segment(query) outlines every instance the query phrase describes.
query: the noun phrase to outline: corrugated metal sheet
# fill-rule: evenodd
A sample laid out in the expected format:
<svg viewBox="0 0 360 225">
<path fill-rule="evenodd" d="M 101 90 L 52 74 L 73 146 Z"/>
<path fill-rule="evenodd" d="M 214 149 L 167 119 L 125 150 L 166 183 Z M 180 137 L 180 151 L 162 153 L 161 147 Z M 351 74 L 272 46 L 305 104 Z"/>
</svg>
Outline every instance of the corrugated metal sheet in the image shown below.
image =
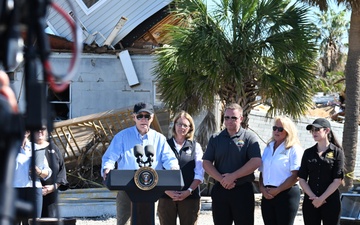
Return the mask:
<svg viewBox="0 0 360 225">
<path fill-rule="evenodd" d="M 76 14 L 84 28 L 90 35 L 95 34 L 95 42 L 101 47 L 121 17 L 127 18 L 127 21 L 115 38 L 112 43 L 113 46 L 128 34 L 141 23 L 154 14 L 172 2 L 172 0 L 106 0 L 103 4 L 99 4 L 98 8 L 87 15 L 88 12 L 85 12 L 81 7 L 77 1 L 73 1 L 73 4 L 76 9 Z M 72 36 L 71 31 L 62 16 L 54 10 L 50 8 L 47 20 L 48 24 L 54 29 L 57 34 L 69 40 L 72 40 Z M 54 0 L 65 12 L 70 13 L 71 9 L 70 8 L 65 0 Z M 84 40 L 87 37 L 83 37 Z"/>
</svg>

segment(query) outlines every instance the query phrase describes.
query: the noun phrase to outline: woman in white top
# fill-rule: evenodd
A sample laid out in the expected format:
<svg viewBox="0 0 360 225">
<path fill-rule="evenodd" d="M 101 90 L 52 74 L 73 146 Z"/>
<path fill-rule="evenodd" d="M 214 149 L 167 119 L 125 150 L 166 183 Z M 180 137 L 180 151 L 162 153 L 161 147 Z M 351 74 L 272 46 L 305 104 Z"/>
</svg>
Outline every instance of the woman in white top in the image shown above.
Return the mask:
<svg viewBox="0 0 360 225">
<path fill-rule="evenodd" d="M 42 203 L 42 185 L 40 179 L 46 180 L 51 177 L 52 172 L 49 167 L 48 162 L 45 156 L 37 153 L 42 162 L 37 161 L 37 165 L 35 165 L 35 177 L 36 195 L 34 196 L 32 187 L 33 187 L 31 159 L 32 158 L 31 143 L 28 139 L 30 132 L 26 131 L 22 145 L 16 159 L 16 165 L 15 169 L 14 182 L 13 186 L 17 189 L 17 197 L 22 200 L 26 202 L 31 203 L 35 200 L 36 208 L 36 217 L 41 217 Z M 32 213 L 23 212 L 17 215 L 17 224 L 28 225 L 28 219 L 33 217 Z"/>
<path fill-rule="evenodd" d="M 297 184 L 297 174 L 300 167 L 303 153 L 303 149 L 301 148 L 297 134 L 297 130 L 293 122 L 288 117 L 283 116 L 275 118 L 275 123 L 272 129 L 273 130 L 272 137 L 264 150 L 262 157 L 262 164 L 260 168 L 260 178 L 259 183 L 262 196 L 261 208 L 263 219 L 265 225 L 292 225 L 298 210 L 300 199 L 300 190 Z"/>
</svg>

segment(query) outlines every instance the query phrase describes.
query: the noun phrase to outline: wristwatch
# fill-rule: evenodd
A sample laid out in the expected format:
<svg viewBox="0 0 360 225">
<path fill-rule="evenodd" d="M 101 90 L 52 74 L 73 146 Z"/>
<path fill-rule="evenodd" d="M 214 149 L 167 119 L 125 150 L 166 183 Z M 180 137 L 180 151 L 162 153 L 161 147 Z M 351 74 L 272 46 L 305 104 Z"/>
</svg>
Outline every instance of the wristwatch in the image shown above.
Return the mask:
<svg viewBox="0 0 360 225">
<path fill-rule="evenodd" d="M 189 193 L 192 194 L 193 190 L 193 189 L 189 187 L 187 190 L 191 192 Z"/>
</svg>

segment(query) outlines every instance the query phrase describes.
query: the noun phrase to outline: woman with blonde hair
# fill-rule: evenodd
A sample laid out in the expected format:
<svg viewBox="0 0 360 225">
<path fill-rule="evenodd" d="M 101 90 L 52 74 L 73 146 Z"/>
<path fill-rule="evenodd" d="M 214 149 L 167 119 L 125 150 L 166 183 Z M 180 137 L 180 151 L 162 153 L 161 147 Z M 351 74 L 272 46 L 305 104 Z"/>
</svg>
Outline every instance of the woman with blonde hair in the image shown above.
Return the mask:
<svg viewBox="0 0 360 225">
<path fill-rule="evenodd" d="M 263 152 L 262 159 L 262 164 L 259 169 L 260 171 L 260 177 L 259 184 L 262 195 L 261 208 L 263 219 L 265 225 L 293 225 L 298 209 L 300 200 L 300 190 L 297 184 L 297 174 L 300 167 L 303 151 L 299 141 L 296 127 L 292 120 L 285 116 L 275 117 L 272 136 Z"/>
<path fill-rule="evenodd" d="M 175 117 L 173 121 L 172 136 L 171 138 L 167 140 L 169 145 L 177 157 L 184 181 L 184 186 L 182 190 L 171 190 L 165 191 L 165 195 L 159 199 L 158 208 L 158 214 L 161 225 L 176 225 L 177 216 L 179 216 L 180 224 L 183 225 L 196 225 L 200 209 L 200 195 L 199 184 L 203 181 L 204 171 L 202 165 L 202 160 L 203 152 L 200 144 L 194 141 L 195 125 L 191 116 L 186 111 L 180 111 Z"/>
</svg>

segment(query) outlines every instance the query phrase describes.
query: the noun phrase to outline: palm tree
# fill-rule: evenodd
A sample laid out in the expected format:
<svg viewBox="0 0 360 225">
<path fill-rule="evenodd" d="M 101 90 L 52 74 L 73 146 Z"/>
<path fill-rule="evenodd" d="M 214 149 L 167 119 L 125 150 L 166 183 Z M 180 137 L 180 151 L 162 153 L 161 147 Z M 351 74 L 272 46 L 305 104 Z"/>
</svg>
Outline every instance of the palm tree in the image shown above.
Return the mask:
<svg viewBox="0 0 360 225">
<path fill-rule="evenodd" d="M 328 72 L 326 77 L 318 77 L 314 82 L 313 91 L 316 92 L 322 92 L 326 94 L 336 93 L 340 93 L 344 91 L 345 89 L 345 84 L 344 73 L 342 72 Z"/>
<path fill-rule="evenodd" d="M 343 52 L 345 49 L 345 44 L 342 42 L 345 35 L 348 31 L 349 26 L 349 22 L 345 18 L 346 12 L 342 11 L 338 13 L 331 9 L 325 12 L 315 13 L 318 19 L 318 36 L 317 38 L 320 42 L 320 63 L 319 74 L 323 77 L 327 77 L 327 72 L 338 71 L 343 71 L 345 59 L 346 59 L 345 55 Z"/>
<path fill-rule="evenodd" d="M 358 64 L 360 63 L 360 2 L 357 0 L 336 0 L 338 4 L 342 3 L 346 4 L 347 8 L 351 10 L 349 37 L 348 56 L 346 66 L 345 68 L 346 100 L 345 114 L 346 118 L 344 123 L 343 140 L 342 144 L 343 146 L 345 157 L 345 169 L 346 173 L 344 190 L 349 190 L 353 185 L 353 177 L 356 159 L 357 142 L 358 134 L 358 128 L 360 104 L 360 68 Z M 322 10 L 327 10 L 329 4 L 329 0 L 302 0 L 302 1 L 318 6 Z"/>
<path fill-rule="evenodd" d="M 316 52 L 313 33 L 314 27 L 306 17 L 308 8 L 302 6 L 290 5 L 282 0 L 222 0 L 217 3 L 213 11 L 209 11 L 206 5 L 200 0 L 176 1 L 174 14 L 179 26 L 167 26 L 167 40 L 169 45 L 157 50 L 158 63 L 155 67 L 154 73 L 157 77 L 164 104 L 173 111 L 182 109 L 194 114 L 206 109 L 211 110 L 214 105 L 216 95 L 222 104 L 233 102 L 239 103 L 244 108 L 244 117 L 243 126 L 247 127 L 249 111 L 261 101 L 271 100 L 269 116 L 279 113 L 288 114 L 296 118 L 303 114 L 311 103 L 310 86 L 313 80 L 314 59 Z"/>
</svg>

